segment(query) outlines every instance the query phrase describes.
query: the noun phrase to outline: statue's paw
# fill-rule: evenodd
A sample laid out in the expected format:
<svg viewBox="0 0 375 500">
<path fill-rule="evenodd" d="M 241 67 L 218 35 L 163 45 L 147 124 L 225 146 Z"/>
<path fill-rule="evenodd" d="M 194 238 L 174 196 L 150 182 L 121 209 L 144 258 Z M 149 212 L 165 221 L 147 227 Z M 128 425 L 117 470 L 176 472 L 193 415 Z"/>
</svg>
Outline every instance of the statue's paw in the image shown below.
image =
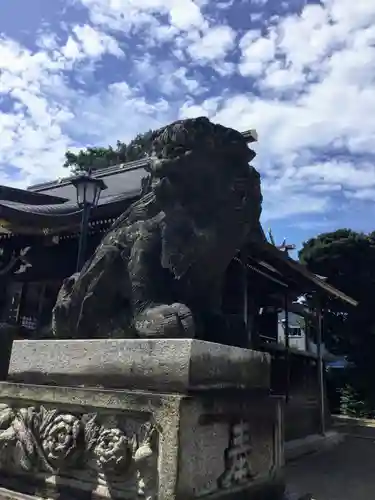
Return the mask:
<svg viewBox="0 0 375 500">
<path fill-rule="evenodd" d="M 191 311 L 186 305 L 179 303 L 175 303 L 168 305 L 160 305 L 148 308 L 136 317 L 135 326 L 138 333 L 141 337 L 153 337 L 176 338 L 194 338 L 195 334 L 195 326 L 193 316 Z"/>
</svg>

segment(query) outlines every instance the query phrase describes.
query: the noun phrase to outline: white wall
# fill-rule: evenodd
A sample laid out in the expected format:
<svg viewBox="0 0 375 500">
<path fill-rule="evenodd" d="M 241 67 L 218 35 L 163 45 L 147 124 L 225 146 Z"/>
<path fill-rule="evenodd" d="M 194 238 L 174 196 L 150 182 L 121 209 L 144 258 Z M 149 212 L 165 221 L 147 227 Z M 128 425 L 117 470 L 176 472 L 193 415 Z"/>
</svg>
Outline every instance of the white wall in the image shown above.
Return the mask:
<svg viewBox="0 0 375 500">
<path fill-rule="evenodd" d="M 306 351 L 306 335 L 304 327 L 304 319 L 303 317 L 292 312 L 289 312 L 288 318 L 289 320 L 289 346 L 296 349 Z M 278 320 L 278 342 L 285 345 L 285 335 L 284 328 L 285 312 L 280 312 Z M 299 335 L 292 335 L 294 330 Z"/>
<path fill-rule="evenodd" d="M 296 313 L 289 312 L 289 346 L 296 349 L 305 351 L 309 352 L 313 354 L 317 354 L 317 345 L 310 339 L 307 337 L 306 339 L 306 333 L 304 327 L 304 318 Z M 285 312 L 280 312 L 278 320 L 278 343 L 285 345 L 285 335 L 283 325 L 283 320 L 285 320 Z M 294 327 L 300 329 L 301 336 L 293 336 L 293 331 Z M 329 353 L 325 346 L 323 342 L 322 347 L 322 352 L 323 356 L 328 355 Z"/>
</svg>

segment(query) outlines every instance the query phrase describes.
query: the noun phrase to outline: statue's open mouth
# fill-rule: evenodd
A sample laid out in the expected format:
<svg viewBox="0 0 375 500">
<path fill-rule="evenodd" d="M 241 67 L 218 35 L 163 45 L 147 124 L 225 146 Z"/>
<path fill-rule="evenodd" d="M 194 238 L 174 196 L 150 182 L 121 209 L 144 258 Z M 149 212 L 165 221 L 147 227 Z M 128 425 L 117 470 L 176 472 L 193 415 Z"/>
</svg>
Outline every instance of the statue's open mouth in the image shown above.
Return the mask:
<svg viewBox="0 0 375 500">
<path fill-rule="evenodd" d="M 192 150 L 183 145 L 178 144 L 174 145 L 173 144 L 169 144 L 164 147 L 160 156 L 160 158 L 164 159 L 169 160 L 177 159 L 185 155 L 191 151 Z"/>
<path fill-rule="evenodd" d="M 179 177 L 179 173 L 183 174 L 182 173 L 183 166 L 182 163 L 187 160 L 189 156 L 194 152 L 190 149 L 180 147 L 172 149 L 170 153 L 164 151 L 158 155 L 152 155 L 151 158 L 150 172 L 153 179 L 167 179 L 171 180 Z"/>
</svg>

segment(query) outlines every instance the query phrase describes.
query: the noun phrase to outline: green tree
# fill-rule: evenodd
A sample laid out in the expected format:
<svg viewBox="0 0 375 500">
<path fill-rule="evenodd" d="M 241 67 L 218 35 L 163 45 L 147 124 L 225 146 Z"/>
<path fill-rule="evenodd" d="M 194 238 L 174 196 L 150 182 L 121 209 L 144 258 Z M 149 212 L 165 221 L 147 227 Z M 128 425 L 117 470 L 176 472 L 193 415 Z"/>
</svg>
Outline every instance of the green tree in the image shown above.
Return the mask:
<svg viewBox="0 0 375 500">
<path fill-rule="evenodd" d="M 70 151 L 66 151 L 65 158 L 64 167 L 68 168 L 74 173 L 91 170 L 95 170 L 144 158 L 150 151 L 151 147 L 153 131 L 151 130 L 142 134 L 138 134 L 128 145 L 118 140 L 115 147 L 110 146 L 106 147 L 90 147 L 80 150 L 77 154 Z"/>
<path fill-rule="evenodd" d="M 333 352 L 347 356 L 348 360 L 353 362 L 355 368 L 350 371 L 350 385 L 355 393 L 359 394 L 367 407 L 375 410 L 375 333 L 375 233 L 368 234 L 360 233 L 347 229 L 340 229 L 334 232 L 321 234 L 305 242 L 299 254 L 299 260 L 313 272 L 327 278 L 328 282 L 358 301 L 359 305 L 355 308 L 335 299 L 328 299 L 325 305 L 326 310 L 325 319 L 325 340 L 328 346 Z"/>
</svg>

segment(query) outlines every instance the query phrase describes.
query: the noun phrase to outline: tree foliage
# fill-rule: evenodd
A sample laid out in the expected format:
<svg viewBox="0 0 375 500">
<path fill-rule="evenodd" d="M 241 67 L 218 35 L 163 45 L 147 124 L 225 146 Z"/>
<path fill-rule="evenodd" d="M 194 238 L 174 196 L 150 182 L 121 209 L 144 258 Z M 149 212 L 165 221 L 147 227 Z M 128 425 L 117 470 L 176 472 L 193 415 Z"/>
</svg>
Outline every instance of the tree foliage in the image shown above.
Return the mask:
<svg viewBox="0 0 375 500">
<path fill-rule="evenodd" d="M 360 233 L 347 229 L 340 229 L 334 232 L 321 234 L 303 244 L 303 248 L 299 253 L 299 258 L 301 262 L 307 265 L 309 269 L 318 274 L 325 276 L 330 283 L 354 298 L 361 301 L 369 298 L 368 295 L 368 287 L 375 287 L 375 241 L 373 233 L 369 234 Z M 362 287 L 365 282 L 366 287 Z"/>
<path fill-rule="evenodd" d="M 299 259 L 313 272 L 327 278 L 328 282 L 360 303 L 356 308 L 335 299 L 329 299 L 326 304 L 325 325 L 325 340 L 329 348 L 338 354 L 346 355 L 349 361 L 354 362 L 355 369 L 351 370 L 351 377 L 350 384 L 354 393 L 359 394 L 366 406 L 375 409 L 375 386 L 373 382 L 375 378 L 375 233 L 366 234 L 353 231 L 349 229 L 340 229 L 334 232 L 321 234 L 305 242 L 299 254 Z"/>
<path fill-rule="evenodd" d="M 374 412 L 372 408 L 368 405 L 367 401 L 363 399 L 359 393 L 350 385 L 345 385 L 340 391 L 340 412 L 344 415 L 349 417 L 364 418 L 369 417 L 373 417 Z"/>
<path fill-rule="evenodd" d="M 80 150 L 77 154 L 70 151 L 66 151 L 65 158 L 64 167 L 69 168 L 74 173 L 91 170 L 95 170 L 112 166 L 144 158 L 149 153 L 151 146 L 153 131 L 151 130 L 143 134 L 138 134 L 128 145 L 118 140 L 115 147 L 110 146 L 106 147 L 90 147 Z"/>
</svg>

